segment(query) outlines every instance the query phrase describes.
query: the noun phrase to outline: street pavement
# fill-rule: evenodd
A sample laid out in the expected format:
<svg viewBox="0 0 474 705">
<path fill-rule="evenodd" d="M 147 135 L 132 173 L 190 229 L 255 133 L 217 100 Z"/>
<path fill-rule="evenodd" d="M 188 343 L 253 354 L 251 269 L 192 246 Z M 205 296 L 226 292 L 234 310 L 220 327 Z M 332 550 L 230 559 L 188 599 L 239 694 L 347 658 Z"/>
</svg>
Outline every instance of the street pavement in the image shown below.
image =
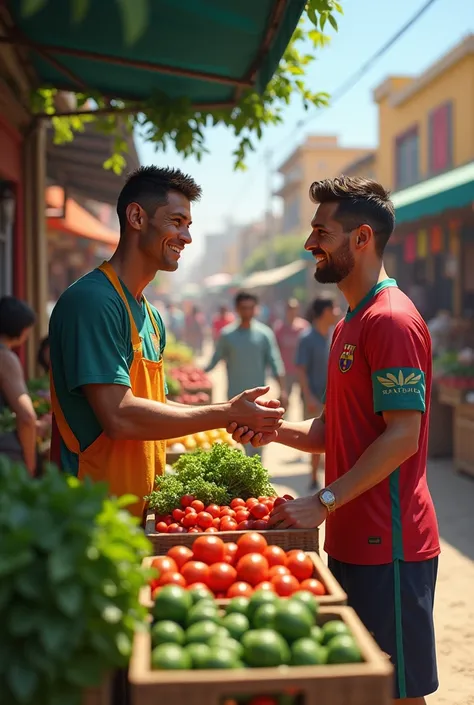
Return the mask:
<svg viewBox="0 0 474 705">
<path fill-rule="evenodd" d="M 440 689 L 427 698 L 428 705 L 474 705 L 474 480 L 455 473 L 451 461 L 432 461 L 429 465 L 429 484 L 437 511 L 441 537 L 442 552 L 440 558 L 435 612 Z M 269 470 L 274 481 L 274 485 L 279 494 L 288 493 L 294 496 L 303 496 L 309 492 L 310 467 L 308 459 L 300 452 L 273 444 L 264 449 L 263 463 Z M 226 401 L 226 378 L 224 365 L 219 365 L 211 374 L 214 384 L 214 401 Z M 290 420 L 301 420 L 301 406 L 298 394 L 294 393 L 290 403 L 288 416 Z M 320 470 L 322 485 L 324 481 L 324 469 Z M 272 384 L 271 396 L 276 396 L 276 391 Z M 324 526 L 321 535 L 321 547 L 324 540 Z M 206 355 L 202 362 L 209 360 Z"/>
</svg>

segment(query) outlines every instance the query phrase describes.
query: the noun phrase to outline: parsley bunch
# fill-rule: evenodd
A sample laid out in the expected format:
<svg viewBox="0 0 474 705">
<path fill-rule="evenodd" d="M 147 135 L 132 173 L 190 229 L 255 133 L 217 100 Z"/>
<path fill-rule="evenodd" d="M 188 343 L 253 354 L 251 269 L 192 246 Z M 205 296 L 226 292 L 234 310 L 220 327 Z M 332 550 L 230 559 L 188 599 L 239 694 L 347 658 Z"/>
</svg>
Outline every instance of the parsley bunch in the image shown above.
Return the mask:
<svg viewBox="0 0 474 705">
<path fill-rule="evenodd" d="M 189 494 L 200 500 L 205 504 L 214 503 L 221 505 L 227 504 L 236 497 L 244 499 L 261 496 L 272 496 L 276 493 L 271 485 L 268 471 L 263 467 L 258 456 L 249 457 L 225 444 L 215 444 L 209 452 L 200 450 L 182 455 L 173 467 L 174 473 L 157 477 L 155 490 L 145 498 L 149 503 L 149 507 L 161 515 L 168 514 L 180 505 L 180 501 L 183 495 Z"/>
</svg>

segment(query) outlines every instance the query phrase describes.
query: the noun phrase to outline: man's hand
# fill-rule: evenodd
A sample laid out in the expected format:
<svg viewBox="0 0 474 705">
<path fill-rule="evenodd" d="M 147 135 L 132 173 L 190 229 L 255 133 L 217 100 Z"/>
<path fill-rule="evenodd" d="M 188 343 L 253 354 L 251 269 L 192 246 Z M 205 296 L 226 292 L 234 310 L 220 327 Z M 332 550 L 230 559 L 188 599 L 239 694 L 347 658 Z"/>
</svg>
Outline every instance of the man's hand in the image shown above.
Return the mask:
<svg viewBox="0 0 474 705">
<path fill-rule="evenodd" d="M 282 423 L 281 419 L 285 411 L 278 400 L 271 400 L 266 402 L 257 400 L 269 391 L 269 387 L 261 387 L 246 391 L 233 398 L 229 403 L 229 423 L 236 423 L 236 427 L 245 427 L 248 429 L 252 429 L 254 433 L 274 433 Z"/>
<path fill-rule="evenodd" d="M 285 389 L 281 389 L 280 392 L 280 405 L 286 410 L 288 406 L 289 397 L 288 393 Z"/>
<path fill-rule="evenodd" d="M 264 432 L 257 432 L 251 429 L 248 425 L 241 426 L 234 421 L 227 426 L 227 430 L 232 436 L 235 441 L 243 445 L 250 443 L 256 448 L 266 445 L 273 441 L 276 441 L 278 437 L 278 430 L 277 428 Z M 272 409 L 280 409 L 282 405 L 279 400 L 273 399 L 268 400 L 259 400 L 257 405 Z"/>
<path fill-rule="evenodd" d="M 276 507 L 272 512 L 268 524 L 269 528 L 279 529 L 300 528 L 316 528 L 322 524 L 326 518 L 327 514 L 327 510 L 322 504 L 317 496 L 312 496 L 289 501 Z"/>
</svg>

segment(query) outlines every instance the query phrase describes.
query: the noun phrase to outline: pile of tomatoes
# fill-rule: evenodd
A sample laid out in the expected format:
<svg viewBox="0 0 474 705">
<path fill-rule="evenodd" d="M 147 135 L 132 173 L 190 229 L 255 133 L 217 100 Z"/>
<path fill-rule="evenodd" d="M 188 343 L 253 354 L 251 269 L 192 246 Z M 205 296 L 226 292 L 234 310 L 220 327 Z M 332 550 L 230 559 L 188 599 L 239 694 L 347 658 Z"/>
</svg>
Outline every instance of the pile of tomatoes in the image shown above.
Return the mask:
<svg viewBox="0 0 474 705">
<path fill-rule="evenodd" d="M 325 585 L 314 576 L 314 565 L 310 557 L 302 550 L 293 550 L 286 552 L 280 547 L 268 544 L 265 538 L 259 533 L 249 532 L 240 537 L 237 543 L 226 543 L 216 536 L 209 535 L 196 538 L 192 550 L 184 546 L 173 546 L 166 555 L 153 559 L 152 566 L 158 571 L 158 575 L 150 583 L 153 599 L 163 585 L 175 584 L 185 588 L 199 588 L 210 591 L 216 598 L 250 597 L 254 591 L 263 589 L 272 591 L 283 597 L 287 597 L 300 590 L 307 590 L 318 596 L 326 594 Z"/>
<path fill-rule="evenodd" d="M 289 494 L 282 497 L 266 497 L 250 498 L 246 501 L 240 498 L 236 498 L 231 501 L 230 506 L 220 506 L 213 504 L 205 506 L 203 502 L 189 495 L 181 497 L 181 507 L 174 509 L 170 515 L 155 517 L 155 528 L 158 533 L 215 533 L 219 531 L 238 531 L 261 530 L 267 529 L 270 514 L 274 507 L 293 499 Z"/>
</svg>

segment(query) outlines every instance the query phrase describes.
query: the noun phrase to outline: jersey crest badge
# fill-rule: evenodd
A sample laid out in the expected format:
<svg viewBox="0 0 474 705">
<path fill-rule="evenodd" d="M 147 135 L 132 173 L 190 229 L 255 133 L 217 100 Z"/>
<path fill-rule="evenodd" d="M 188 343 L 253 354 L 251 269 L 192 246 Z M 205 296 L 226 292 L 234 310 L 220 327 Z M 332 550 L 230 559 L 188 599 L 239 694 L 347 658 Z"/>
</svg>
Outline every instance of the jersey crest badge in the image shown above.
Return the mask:
<svg viewBox="0 0 474 705">
<path fill-rule="evenodd" d="M 344 349 L 340 356 L 339 361 L 339 367 L 340 371 L 344 373 L 350 370 L 352 366 L 354 359 L 354 353 L 357 346 L 350 344 L 344 344 Z"/>
</svg>

